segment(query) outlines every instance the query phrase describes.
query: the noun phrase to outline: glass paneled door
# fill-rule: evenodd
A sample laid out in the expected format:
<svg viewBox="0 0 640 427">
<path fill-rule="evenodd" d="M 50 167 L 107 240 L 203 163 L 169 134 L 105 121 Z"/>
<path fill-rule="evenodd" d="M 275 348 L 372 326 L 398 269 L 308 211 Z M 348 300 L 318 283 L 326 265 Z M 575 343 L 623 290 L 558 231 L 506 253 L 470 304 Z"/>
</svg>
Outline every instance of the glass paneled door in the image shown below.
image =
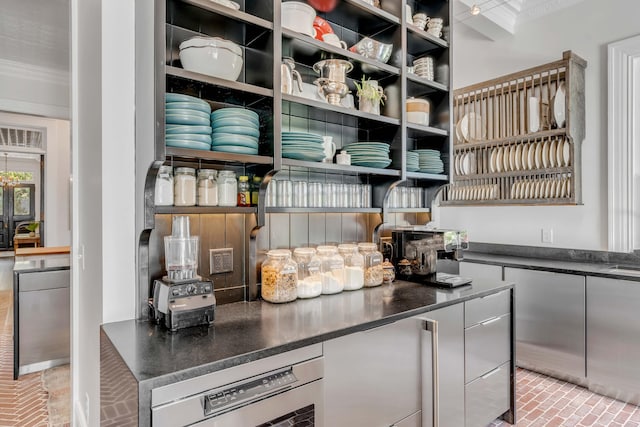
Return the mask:
<svg viewBox="0 0 640 427">
<path fill-rule="evenodd" d="M 0 250 L 4 250 L 13 248 L 13 237 L 15 233 L 15 229 L 20 222 L 35 221 L 35 184 L 18 184 L 14 186 L 0 187 L 0 206 L 2 206 L 2 211 L 0 217 Z"/>
</svg>

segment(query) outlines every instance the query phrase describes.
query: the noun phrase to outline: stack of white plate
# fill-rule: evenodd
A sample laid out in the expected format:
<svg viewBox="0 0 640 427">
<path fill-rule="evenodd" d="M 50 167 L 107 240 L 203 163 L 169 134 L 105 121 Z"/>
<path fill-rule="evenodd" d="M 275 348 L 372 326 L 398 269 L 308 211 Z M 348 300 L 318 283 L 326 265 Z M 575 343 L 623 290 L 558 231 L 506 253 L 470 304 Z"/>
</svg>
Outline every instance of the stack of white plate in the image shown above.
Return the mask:
<svg viewBox="0 0 640 427">
<path fill-rule="evenodd" d="M 222 108 L 211 113 L 211 119 L 213 131 L 212 136 L 212 150 L 214 151 L 238 154 L 258 155 L 259 135 L 259 119 L 258 114 L 250 110 L 242 108 Z"/>
<path fill-rule="evenodd" d="M 282 156 L 288 158 L 309 161 L 322 161 L 325 157 L 323 145 L 323 139 L 321 135 L 304 132 L 288 132 L 282 131 Z"/>
<path fill-rule="evenodd" d="M 419 170 L 419 153 L 408 151 L 407 154 L 407 171 L 409 171 L 414 172 Z"/>
<path fill-rule="evenodd" d="M 211 107 L 207 102 L 199 98 L 181 94 L 173 93 L 167 93 L 165 99 L 165 119 L 166 123 L 165 136 L 165 142 L 168 147 L 195 149 L 204 150 L 210 150 L 212 140 L 211 135 L 212 129 L 210 125 L 210 117 Z"/>
<path fill-rule="evenodd" d="M 343 147 L 351 156 L 351 164 L 353 165 L 377 168 L 385 168 L 390 165 L 392 161 L 389 157 L 390 148 L 389 144 L 381 142 L 356 142 Z"/>
<path fill-rule="evenodd" d="M 419 155 L 419 171 L 426 173 L 439 174 L 444 172 L 444 164 L 441 158 L 441 154 L 438 150 L 426 149 L 422 149 L 418 150 L 411 150 Z"/>
</svg>

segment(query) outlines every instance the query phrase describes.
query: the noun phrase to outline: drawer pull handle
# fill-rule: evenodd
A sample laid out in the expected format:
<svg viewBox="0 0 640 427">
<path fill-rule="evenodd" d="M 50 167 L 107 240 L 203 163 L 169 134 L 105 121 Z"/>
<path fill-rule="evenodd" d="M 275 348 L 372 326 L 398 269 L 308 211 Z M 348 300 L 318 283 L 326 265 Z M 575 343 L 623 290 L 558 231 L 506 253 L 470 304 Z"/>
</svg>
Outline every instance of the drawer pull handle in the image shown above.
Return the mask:
<svg viewBox="0 0 640 427">
<path fill-rule="evenodd" d="M 500 367 L 498 367 L 493 370 L 482 376 L 481 375 L 481 379 L 486 379 L 500 371 Z"/>
<path fill-rule="evenodd" d="M 502 318 L 500 317 L 497 317 L 490 319 L 486 321 L 480 323 L 480 325 L 485 326 L 486 326 L 500 320 Z"/>
</svg>

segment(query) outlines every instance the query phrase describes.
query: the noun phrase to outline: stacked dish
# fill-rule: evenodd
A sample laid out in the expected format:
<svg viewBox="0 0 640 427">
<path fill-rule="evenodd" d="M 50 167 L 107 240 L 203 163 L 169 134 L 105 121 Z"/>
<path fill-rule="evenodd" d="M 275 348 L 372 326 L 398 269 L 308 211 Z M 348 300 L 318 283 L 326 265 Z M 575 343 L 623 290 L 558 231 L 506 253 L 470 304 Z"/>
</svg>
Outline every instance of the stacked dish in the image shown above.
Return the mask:
<svg viewBox="0 0 640 427">
<path fill-rule="evenodd" d="M 282 131 L 282 156 L 287 158 L 310 161 L 322 161 L 325 157 L 323 145 L 323 139 L 321 135 L 303 132 L 286 132 Z"/>
<path fill-rule="evenodd" d="M 237 80 L 242 70 L 243 62 L 243 53 L 241 47 L 229 40 L 222 39 L 217 37 L 202 37 L 198 36 L 182 42 L 179 47 L 180 51 L 179 55 L 182 65 L 185 70 L 199 73 L 233 81 Z"/>
<path fill-rule="evenodd" d="M 211 113 L 212 129 L 213 127 L 211 149 L 214 151 L 239 154 L 258 155 L 259 135 L 259 119 L 258 114 L 250 110 L 242 108 L 222 108 Z"/>
<path fill-rule="evenodd" d="M 392 161 L 389 157 L 390 148 L 389 144 L 381 142 L 356 142 L 343 147 L 351 156 L 351 164 L 353 165 L 377 168 L 385 168 L 389 166 Z"/>
<path fill-rule="evenodd" d="M 419 153 L 408 151 L 407 154 L 407 171 L 414 172 L 419 170 L 420 169 L 419 164 Z"/>
<path fill-rule="evenodd" d="M 165 115 L 166 129 L 165 142 L 168 147 L 195 149 L 204 150 L 210 150 L 212 141 L 211 132 L 212 131 L 210 117 L 211 107 L 207 102 L 199 98 L 181 94 L 173 93 L 167 93 L 165 97 Z"/>
<path fill-rule="evenodd" d="M 419 172 L 439 174 L 444 172 L 444 164 L 441 158 L 441 154 L 438 150 L 426 149 L 421 149 L 419 150 L 412 150 L 413 153 L 417 153 L 419 157 Z"/>
</svg>

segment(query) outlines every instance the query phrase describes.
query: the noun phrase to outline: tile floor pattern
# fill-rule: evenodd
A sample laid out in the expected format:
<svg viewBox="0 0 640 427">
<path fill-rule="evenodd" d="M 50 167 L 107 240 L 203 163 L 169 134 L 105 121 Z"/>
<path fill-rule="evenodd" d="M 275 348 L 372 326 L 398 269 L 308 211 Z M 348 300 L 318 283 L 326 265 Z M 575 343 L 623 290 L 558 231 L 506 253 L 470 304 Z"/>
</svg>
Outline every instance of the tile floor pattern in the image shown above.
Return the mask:
<svg viewBox="0 0 640 427">
<path fill-rule="evenodd" d="M 585 426 L 602 427 L 640 427 L 640 407 L 622 402 L 593 393 L 582 387 L 540 374 L 518 368 L 516 376 L 517 384 L 517 427 L 581 427 Z M 512 425 L 503 421 L 492 422 L 489 427 L 506 427 Z"/>
</svg>

